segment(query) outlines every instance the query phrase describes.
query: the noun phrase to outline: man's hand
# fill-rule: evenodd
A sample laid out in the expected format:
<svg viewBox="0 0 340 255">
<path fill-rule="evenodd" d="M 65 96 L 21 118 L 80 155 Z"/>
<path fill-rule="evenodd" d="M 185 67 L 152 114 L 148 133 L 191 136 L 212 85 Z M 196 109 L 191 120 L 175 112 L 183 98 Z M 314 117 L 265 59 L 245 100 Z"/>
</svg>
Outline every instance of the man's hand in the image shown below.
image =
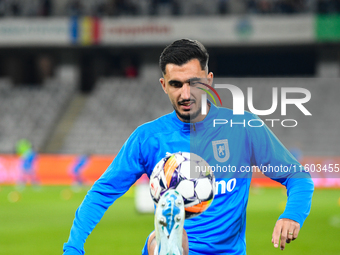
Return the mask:
<svg viewBox="0 0 340 255">
<path fill-rule="evenodd" d="M 273 242 L 275 248 L 279 248 L 279 240 L 280 242 L 280 250 L 284 250 L 286 243 L 289 243 L 297 238 L 300 230 L 300 224 L 293 220 L 284 218 L 277 221 L 273 231 L 272 238 L 272 244 Z"/>
</svg>

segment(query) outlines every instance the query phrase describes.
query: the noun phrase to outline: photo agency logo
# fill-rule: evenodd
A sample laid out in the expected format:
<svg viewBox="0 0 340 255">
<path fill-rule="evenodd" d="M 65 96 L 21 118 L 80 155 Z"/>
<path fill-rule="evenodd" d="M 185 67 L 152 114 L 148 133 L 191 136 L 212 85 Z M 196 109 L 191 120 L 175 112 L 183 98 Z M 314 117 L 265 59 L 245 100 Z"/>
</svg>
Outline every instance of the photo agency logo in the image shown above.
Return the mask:
<svg viewBox="0 0 340 255">
<path fill-rule="evenodd" d="M 281 116 L 287 117 L 287 106 L 291 105 L 295 107 L 306 116 L 312 116 L 311 112 L 303 105 L 310 101 L 311 97 L 311 92 L 307 89 L 299 87 L 271 87 L 271 107 L 266 109 L 256 109 L 254 105 L 254 89 L 251 87 L 247 87 L 247 105 L 250 112 L 259 116 L 270 116 L 277 110 L 279 103 L 281 108 L 280 115 Z M 202 115 L 207 115 L 207 94 L 211 97 L 216 106 L 216 101 L 213 95 L 209 90 L 211 90 L 217 97 L 222 107 L 222 102 L 220 94 L 215 89 L 220 89 L 225 90 L 231 93 L 233 105 L 232 104 L 233 115 L 245 115 L 245 96 L 242 90 L 238 86 L 230 84 L 215 84 L 212 86 L 204 82 L 198 82 L 207 88 L 197 87 L 207 93 L 201 95 L 201 111 Z M 291 118 L 263 118 L 261 119 L 258 118 L 254 119 L 233 122 L 233 119 L 214 119 L 213 126 L 222 125 L 229 125 L 232 127 L 236 125 L 240 125 L 252 127 L 260 127 L 266 124 L 273 127 L 278 123 L 284 127 L 296 127 L 298 123 L 297 119 Z M 264 100 L 270 98 L 261 98 Z M 280 90 L 280 96 L 278 95 Z"/>
<path fill-rule="evenodd" d="M 210 91 L 209 90 L 213 91 L 213 92 L 217 97 L 218 98 L 221 105 L 222 107 L 223 105 L 220 96 L 214 88 L 206 83 L 202 82 L 199 82 L 199 84 L 205 86 L 207 89 L 201 87 L 197 87 L 198 89 L 203 90 L 206 94 L 202 94 L 201 96 L 201 100 L 202 104 L 201 107 L 201 111 L 202 115 L 206 115 L 207 113 L 207 93 L 212 99 L 215 105 L 217 105 L 214 97 Z"/>
</svg>

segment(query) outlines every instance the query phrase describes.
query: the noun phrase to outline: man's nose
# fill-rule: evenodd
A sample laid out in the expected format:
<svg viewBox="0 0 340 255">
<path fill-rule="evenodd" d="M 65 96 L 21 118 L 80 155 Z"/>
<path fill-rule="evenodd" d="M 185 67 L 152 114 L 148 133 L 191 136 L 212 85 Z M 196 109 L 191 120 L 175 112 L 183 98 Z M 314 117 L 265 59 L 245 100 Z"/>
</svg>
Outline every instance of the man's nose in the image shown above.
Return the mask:
<svg viewBox="0 0 340 255">
<path fill-rule="evenodd" d="M 188 83 L 184 83 L 186 84 L 183 84 L 182 89 L 182 94 L 181 92 L 182 99 L 189 100 L 190 98 L 190 85 Z"/>
</svg>

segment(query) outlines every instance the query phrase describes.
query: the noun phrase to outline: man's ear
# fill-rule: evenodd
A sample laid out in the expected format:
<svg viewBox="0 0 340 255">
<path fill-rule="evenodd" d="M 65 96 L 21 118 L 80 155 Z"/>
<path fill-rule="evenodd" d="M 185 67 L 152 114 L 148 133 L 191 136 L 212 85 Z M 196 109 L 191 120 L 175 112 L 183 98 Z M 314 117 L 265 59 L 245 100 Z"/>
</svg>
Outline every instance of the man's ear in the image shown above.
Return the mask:
<svg viewBox="0 0 340 255">
<path fill-rule="evenodd" d="M 160 78 L 159 81 L 160 82 L 165 93 L 167 94 L 165 81 L 164 78 Z"/>
<path fill-rule="evenodd" d="M 208 83 L 211 87 L 213 83 L 213 74 L 214 73 L 210 72 L 209 73 L 207 76 Z"/>
</svg>

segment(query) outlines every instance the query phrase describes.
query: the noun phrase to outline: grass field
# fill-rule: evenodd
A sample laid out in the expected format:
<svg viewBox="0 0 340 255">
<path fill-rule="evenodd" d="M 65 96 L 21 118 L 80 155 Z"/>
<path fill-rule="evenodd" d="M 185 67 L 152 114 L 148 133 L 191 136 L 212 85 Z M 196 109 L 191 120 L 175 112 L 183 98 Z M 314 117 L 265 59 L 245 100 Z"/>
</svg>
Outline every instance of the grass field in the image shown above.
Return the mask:
<svg viewBox="0 0 340 255">
<path fill-rule="evenodd" d="M 59 186 L 51 187 L 44 186 L 38 189 L 27 187 L 21 191 L 17 191 L 13 186 L 0 186 L 0 255 L 19 255 L 62 254 L 62 245 L 67 239 L 74 216 L 75 211 L 86 194 L 86 189 L 74 193 L 69 187 L 63 187 Z M 153 215 L 139 215 L 134 208 L 133 190 L 130 191 L 120 199 L 107 211 L 102 220 L 89 237 L 85 245 L 86 254 L 106 255 L 111 254 L 121 254 L 125 255 L 140 254 L 146 238 L 153 228 Z M 340 255 L 340 190 L 316 190 L 314 194 L 312 210 L 301 231 L 298 239 L 287 246 L 283 254 L 310 255 Z M 281 250 L 272 248 L 271 240 L 272 230 L 276 220 L 284 208 L 285 202 L 285 193 L 282 189 L 274 188 L 252 188 L 249 200 L 247 227 L 247 251 L 249 255 L 282 254 Z"/>
</svg>

